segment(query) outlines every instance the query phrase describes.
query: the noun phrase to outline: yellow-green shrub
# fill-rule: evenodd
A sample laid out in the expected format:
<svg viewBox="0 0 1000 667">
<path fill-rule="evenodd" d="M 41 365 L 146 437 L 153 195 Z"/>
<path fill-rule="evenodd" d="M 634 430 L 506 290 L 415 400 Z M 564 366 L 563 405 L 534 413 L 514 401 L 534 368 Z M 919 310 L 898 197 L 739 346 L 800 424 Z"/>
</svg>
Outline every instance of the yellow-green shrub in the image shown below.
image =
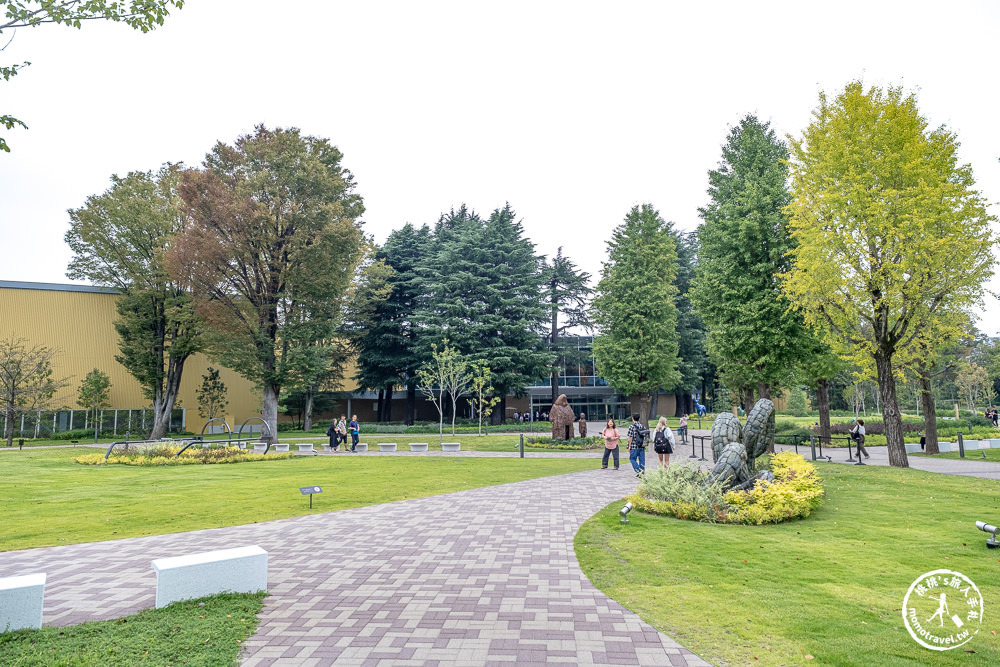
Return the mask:
<svg viewBox="0 0 1000 667">
<path fill-rule="evenodd" d="M 251 452 L 234 447 L 221 447 L 209 449 L 188 448 L 177 457 L 180 447 L 176 445 L 157 445 L 153 448 L 126 451 L 119 453 L 113 452 L 106 461 L 103 454 L 90 454 L 74 457 L 75 462 L 86 465 L 118 464 L 122 465 L 141 466 L 216 464 L 279 460 L 291 458 L 295 454 L 289 453 L 273 453 L 263 454 Z"/>
<path fill-rule="evenodd" d="M 729 491 L 724 498 L 732 510 L 726 517 L 727 522 L 757 525 L 779 522 L 795 518 L 806 517 L 823 502 L 824 492 L 821 482 L 816 473 L 815 467 L 801 456 L 791 452 L 783 452 L 771 458 L 770 467 L 775 476 L 774 482 L 759 481 L 752 489 L 745 491 Z"/>
</svg>

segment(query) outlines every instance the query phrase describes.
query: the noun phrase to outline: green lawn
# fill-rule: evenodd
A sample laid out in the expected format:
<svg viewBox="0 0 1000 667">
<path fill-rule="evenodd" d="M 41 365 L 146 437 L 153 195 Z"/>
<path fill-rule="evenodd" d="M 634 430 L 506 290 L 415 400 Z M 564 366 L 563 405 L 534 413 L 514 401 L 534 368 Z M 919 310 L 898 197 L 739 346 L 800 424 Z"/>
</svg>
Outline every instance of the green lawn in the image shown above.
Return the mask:
<svg viewBox="0 0 1000 667">
<path fill-rule="evenodd" d="M 910 456 L 916 456 L 928 458 L 937 458 L 956 459 L 978 461 L 1000 461 L 1000 449 L 994 449 L 966 449 L 964 459 L 960 455 L 958 451 L 937 454 L 930 456 L 921 452 L 908 454 Z M 982 457 L 985 451 L 985 459 Z"/>
<path fill-rule="evenodd" d="M 817 464 L 827 490 L 827 503 L 807 519 L 771 526 L 713 525 L 634 513 L 626 525 L 619 522 L 620 503 L 613 503 L 586 522 L 576 536 L 576 553 L 585 572 L 598 588 L 710 661 L 717 664 L 1000 665 L 1000 552 L 987 550 L 985 534 L 975 529 L 975 520 L 1000 521 L 1000 482 L 870 466 L 861 468 L 831 464 Z M 970 577 L 981 588 L 987 610 L 981 631 L 967 644 L 951 651 L 931 652 L 914 642 L 902 624 L 901 607 L 907 589 L 920 574 L 937 569 L 953 569 Z"/>
<path fill-rule="evenodd" d="M 430 457 L 387 457 L 346 454 L 331 456 L 298 456 L 289 460 L 221 465 L 155 467 L 107 466 L 85 466 L 74 463 L 71 457 L 96 450 L 81 447 L 0 451 L 0 461 L 6 481 L 0 485 L 0 515 L 4 517 L 0 551 L 105 540 L 259 522 L 310 513 L 308 499 L 300 494 L 299 487 L 319 484 L 324 490 L 314 498 L 314 513 L 439 494 L 588 469 L 597 465 L 597 459 L 550 459 Z"/>
<path fill-rule="evenodd" d="M 219 667 L 238 664 L 243 641 L 252 635 L 256 628 L 264 594 L 227 594 L 196 600 L 179 602 L 164 608 L 145 610 L 135 615 L 107 621 L 90 622 L 68 627 L 44 627 L 38 630 L 26 630 L 0 635 L 0 663 L 6 667 L 36 666 L 45 667 L 85 666 L 180 665 Z"/>
</svg>

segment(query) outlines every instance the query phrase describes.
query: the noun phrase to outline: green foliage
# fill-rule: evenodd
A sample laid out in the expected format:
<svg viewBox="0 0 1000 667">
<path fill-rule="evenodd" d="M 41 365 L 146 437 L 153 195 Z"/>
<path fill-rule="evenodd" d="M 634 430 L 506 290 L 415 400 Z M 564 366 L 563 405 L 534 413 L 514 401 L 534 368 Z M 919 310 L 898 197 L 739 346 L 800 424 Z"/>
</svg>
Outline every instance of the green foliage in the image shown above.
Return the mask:
<svg viewBox="0 0 1000 667">
<path fill-rule="evenodd" d="M 629 497 L 637 510 L 674 516 L 679 518 L 711 522 L 725 520 L 729 508 L 721 482 L 707 483 L 707 473 L 701 471 L 699 464 L 690 462 L 681 462 L 666 467 L 646 471 L 635 495 Z"/>
<path fill-rule="evenodd" d="M 483 419 L 489 419 L 495 405 L 500 402 L 500 398 L 495 395 L 495 389 L 492 384 L 492 376 L 491 369 L 483 362 L 479 361 L 470 363 L 468 368 L 469 376 L 469 390 L 472 398 L 467 399 L 474 414 L 478 420 L 479 431 L 481 435 Z"/>
<path fill-rule="evenodd" d="M 51 362 L 57 351 L 40 345 L 30 345 L 26 339 L 21 338 L 15 339 L 0 339 L 0 408 L 6 420 L 6 431 L 4 435 L 8 448 L 12 443 L 15 418 L 23 413 L 45 408 L 57 391 L 66 385 L 66 380 L 53 378 Z"/>
<path fill-rule="evenodd" d="M 69 665 L 103 665 L 108 667 L 126 665 L 235 665 L 242 652 L 242 642 L 255 633 L 266 593 L 228 593 L 216 596 L 177 602 L 160 609 L 148 609 L 127 617 L 60 627 L 45 627 L 35 630 L 24 630 L 0 635 L 0 663 L 11 666 L 16 665 L 58 666 Z"/>
<path fill-rule="evenodd" d="M 608 244 L 607 256 L 592 305 L 593 317 L 598 332 L 593 344 L 598 373 L 619 391 L 629 394 L 653 392 L 663 386 L 672 387 L 680 382 L 676 300 L 678 289 L 674 283 L 677 273 L 677 253 L 671 224 L 665 222 L 650 204 L 635 205 L 625 217 L 625 221 L 614 230 Z"/>
<path fill-rule="evenodd" d="M 439 350 L 436 343 L 431 343 L 431 360 L 416 370 L 417 386 L 433 403 L 439 414 L 439 435 L 443 435 L 443 421 L 445 409 L 445 398 L 449 396 L 452 406 L 452 434 L 455 433 L 456 408 L 458 399 L 467 389 L 470 383 L 469 360 L 464 357 L 445 338 L 441 349 Z"/>
<path fill-rule="evenodd" d="M 106 460 L 103 454 L 88 454 L 79 456 L 72 459 L 77 463 L 85 465 L 109 465 L 118 464 L 132 466 L 169 466 L 215 464 L 244 463 L 290 459 L 296 455 L 291 452 L 276 452 L 270 451 L 266 454 L 226 446 L 201 448 L 197 446 L 189 447 L 182 452 L 179 444 L 157 444 L 116 448 Z"/>
<path fill-rule="evenodd" d="M 561 245 L 550 262 L 546 260 L 543 267 L 544 295 L 550 318 L 550 326 L 548 332 L 548 350 L 555 355 L 560 366 L 581 364 L 589 359 L 590 354 L 589 350 L 580 350 L 577 344 L 577 337 L 565 335 L 570 331 L 590 330 L 592 326 L 588 309 L 588 299 L 592 292 L 588 284 L 590 277 L 589 273 L 578 270 L 572 260 L 562 254 Z M 558 376 L 552 375 L 551 380 L 553 389 L 552 402 L 557 399 Z"/>
<path fill-rule="evenodd" d="M 899 371 L 928 350 L 956 339 L 961 320 L 953 315 L 967 310 L 981 300 L 983 283 L 993 274 L 994 257 L 983 249 L 995 242 L 986 201 L 976 189 L 971 166 L 959 164 L 957 135 L 945 128 L 932 129 L 917 108 L 916 96 L 896 87 L 866 89 L 856 80 L 831 100 L 821 93 L 820 103 L 802 137 L 791 142 L 791 173 L 794 196 L 787 209 L 794 241 L 793 264 L 784 281 L 784 289 L 799 310 L 838 355 L 877 375 L 884 396 L 883 415 L 899 416 L 894 384 Z M 889 442 L 891 463 L 906 465 L 901 438 L 894 432 Z"/>
<path fill-rule="evenodd" d="M 801 353 L 802 316 L 790 310 L 788 301 L 780 294 L 777 276 L 788 268 L 788 253 L 792 245 L 788 232 L 787 215 L 783 210 L 790 198 L 786 187 L 788 150 L 768 124 L 749 114 L 729 133 L 718 168 L 709 172 L 710 204 L 699 211 L 704 223 L 698 228 L 698 261 L 692 294 L 693 303 L 707 327 L 708 351 L 728 386 L 743 388 L 762 384 L 772 388 L 783 383 L 789 376 Z"/>
<path fill-rule="evenodd" d="M 788 389 L 787 410 L 795 416 L 804 416 L 806 413 L 806 394 L 799 386 L 793 386 Z"/>
<path fill-rule="evenodd" d="M 110 395 L 111 381 L 108 375 L 95 368 L 82 380 L 78 389 L 78 404 L 83 408 L 89 411 L 91 422 L 96 426 L 99 420 L 99 411 L 110 406 Z"/>
<path fill-rule="evenodd" d="M 790 451 L 785 451 L 771 457 L 768 466 L 775 476 L 774 482 L 759 481 L 751 490 L 728 492 L 725 498 L 731 509 L 731 514 L 726 518 L 729 522 L 753 525 L 760 525 L 807 517 L 824 502 L 824 489 L 814 466 L 801 456 Z"/>
<path fill-rule="evenodd" d="M 228 405 L 227 390 L 225 383 L 221 380 L 219 370 L 209 366 L 205 375 L 202 376 L 202 382 L 196 393 L 199 404 L 199 413 L 202 418 L 212 419 L 222 414 Z"/>
<path fill-rule="evenodd" d="M 688 394 L 700 392 L 703 380 L 708 372 L 709 361 L 707 356 L 705 324 L 695 311 L 691 300 L 693 283 L 696 271 L 698 248 L 696 233 L 683 233 L 670 225 L 670 232 L 675 241 L 678 259 L 677 272 L 674 282 L 677 289 L 675 300 L 677 311 L 677 328 L 679 343 L 678 353 L 680 378 L 674 387 L 664 386 L 666 390 L 681 394 L 686 399 Z M 678 409 L 681 413 L 686 406 L 678 405 Z"/>
<path fill-rule="evenodd" d="M 586 450 L 592 450 L 604 445 L 604 441 L 603 437 L 597 436 L 590 436 L 581 438 L 577 437 L 569 440 L 554 440 L 548 436 L 532 436 L 524 438 L 526 443 L 538 448 L 547 449 L 575 451 Z"/>
</svg>

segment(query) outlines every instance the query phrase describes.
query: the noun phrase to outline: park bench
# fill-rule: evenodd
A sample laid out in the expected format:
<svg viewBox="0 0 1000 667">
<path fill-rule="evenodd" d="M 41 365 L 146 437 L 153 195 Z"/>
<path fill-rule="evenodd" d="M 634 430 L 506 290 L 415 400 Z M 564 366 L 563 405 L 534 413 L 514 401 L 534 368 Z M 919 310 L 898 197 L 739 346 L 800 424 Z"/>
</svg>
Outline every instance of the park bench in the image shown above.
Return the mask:
<svg viewBox="0 0 1000 667">
<path fill-rule="evenodd" d="M 289 443 L 275 443 L 274 446 L 275 451 L 281 453 L 289 453 Z"/>
<path fill-rule="evenodd" d="M 397 452 L 397 443 L 378 443 L 379 448 L 381 452 Z"/>
<path fill-rule="evenodd" d="M 225 592 L 249 593 L 267 590 L 267 552 L 257 545 L 237 548 L 211 551 L 153 560 L 152 565 L 157 577 L 156 598 L 156 608 L 160 608 L 177 601 L 198 598 Z"/>
<path fill-rule="evenodd" d="M 254 453 L 258 453 L 262 454 L 266 452 L 268 448 L 266 442 L 261 444 L 254 444 Z"/>
<path fill-rule="evenodd" d="M 0 633 L 24 629 L 41 629 L 44 592 L 46 577 L 45 573 L 33 574 L 0 578 Z"/>
<path fill-rule="evenodd" d="M 328 445 L 322 445 L 322 451 L 325 453 L 329 453 L 333 450 L 331 446 L 327 444 Z"/>
<path fill-rule="evenodd" d="M 368 450 L 368 443 L 362 443 L 360 441 L 356 447 L 356 452 L 367 452 Z"/>
<path fill-rule="evenodd" d="M 460 451 L 460 443 L 455 442 L 453 443 L 442 443 L 442 451 L 447 452 L 456 452 Z"/>
<path fill-rule="evenodd" d="M 304 453 L 306 452 L 315 454 L 317 453 L 314 449 L 313 443 L 299 443 L 296 445 L 299 453 Z"/>
<path fill-rule="evenodd" d="M 409 443 L 411 453 L 412 452 L 428 452 L 428 443 Z"/>
</svg>

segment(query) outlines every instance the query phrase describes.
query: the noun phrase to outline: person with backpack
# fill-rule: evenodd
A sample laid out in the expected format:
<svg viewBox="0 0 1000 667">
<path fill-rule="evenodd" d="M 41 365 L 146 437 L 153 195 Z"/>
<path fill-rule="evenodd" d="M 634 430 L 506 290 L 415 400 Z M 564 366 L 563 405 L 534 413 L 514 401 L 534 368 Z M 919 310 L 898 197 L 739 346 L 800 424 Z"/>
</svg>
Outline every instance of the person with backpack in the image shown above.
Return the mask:
<svg viewBox="0 0 1000 667">
<path fill-rule="evenodd" d="M 346 415 L 341 415 L 336 428 L 336 438 L 334 451 L 339 451 L 340 442 L 344 444 L 346 450 L 347 436 L 347 426 Z"/>
<path fill-rule="evenodd" d="M 658 421 L 653 439 L 654 450 L 657 455 L 659 464 L 663 468 L 668 467 L 670 455 L 673 453 L 673 446 L 676 444 L 674 434 L 668 425 L 666 417 L 660 417 Z"/>
<path fill-rule="evenodd" d="M 862 454 L 863 453 L 866 459 L 870 458 L 866 449 L 864 448 L 865 434 L 864 419 L 858 419 L 857 422 L 850 432 L 850 437 L 857 443 L 858 455 L 859 461 Z"/>
<path fill-rule="evenodd" d="M 640 423 L 640 413 L 632 413 L 633 420 L 627 433 L 629 453 L 629 459 L 636 474 L 636 477 L 640 477 L 644 474 L 645 466 L 645 455 L 646 441 L 649 435 L 648 428 Z"/>
</svg>

